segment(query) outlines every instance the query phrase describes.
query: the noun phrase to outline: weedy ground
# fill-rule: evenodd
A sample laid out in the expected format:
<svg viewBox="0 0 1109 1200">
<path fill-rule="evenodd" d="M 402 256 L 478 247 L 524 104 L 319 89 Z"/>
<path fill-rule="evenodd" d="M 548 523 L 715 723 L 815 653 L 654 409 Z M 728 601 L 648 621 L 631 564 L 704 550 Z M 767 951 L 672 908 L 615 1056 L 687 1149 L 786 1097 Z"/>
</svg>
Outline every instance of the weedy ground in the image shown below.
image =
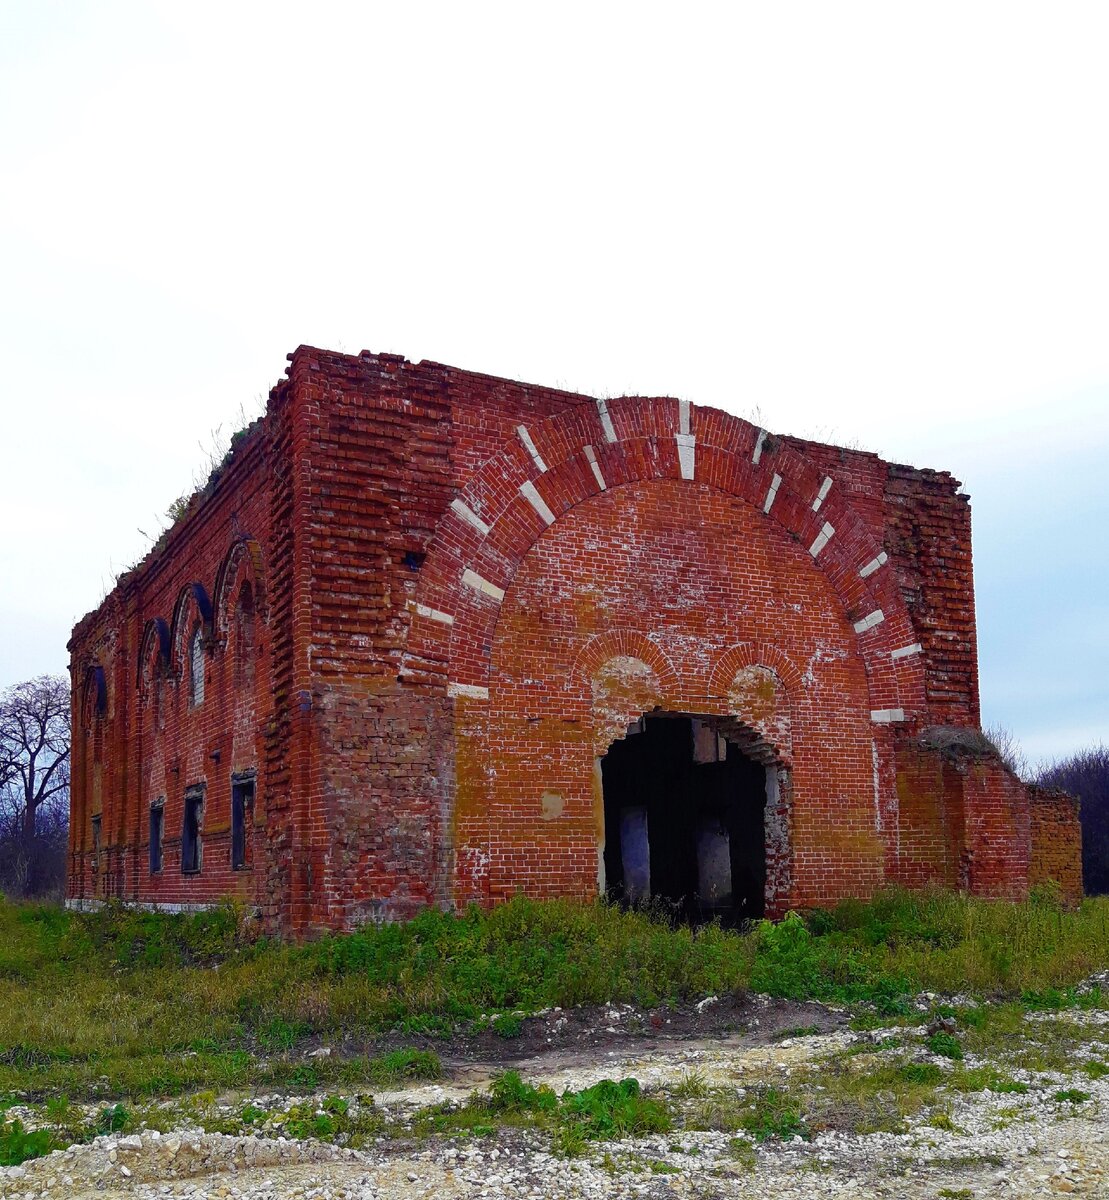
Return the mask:
<svg viewBox="0 0 1109 1200">
<path fill-rule="evenodd" d="M 943 893 L 892 893 L 739 931 L 673 926 L 663 913 L 629 913 L 609 906 L 515 900 L 490 912 L 428 913 L 407 925 L 377 927 L 297 946 L 252 936 L 233 906 L 190 916 L 166 916 L 110 909 L 93 914 L 0 904 L 0 1162 L 18 1162 L 99 1132 L 189 1119 L 220 1132 L 271 1129 L 354 1145 L 371 1136 L 478 1136 L 509 1123 L 542 1130 L 560 1153 L 576 1153 L 589 1141 L 674 1128 L 733 1131 L 739 1159 L 759 1140 L 809 1136 L 824 1129 L 897 1132 L 920 1118 L 948 1129 L 953 1098 L 972 1091 L 1024 1094 L 1027 1074 L 1082 1070 L 1091 1081 L 1109 1072 L 1109 1044 L 1090 1055 L 1091 1030 L 1067 1019 L 1068 1012 L 1106 1007 L 1105 993 L 1082 982 L 1109 968 L 1109 899 L 1092 899 L 1070 912 L 1048 891 L 1021 905 L 978 901 Z M 488 1028 L 508 1039 L 519 1035 L 524 1011 L 624 1002 L 650 1007 L 745 991 L 851 1005 L 857 1029 L 880 1032 L 791 1075 L 727 1088 L 692 1075 L 664 1095 L 644 1095 L 634 1080 L 610 1081 L 560 1096 L 507 1073 L 469 1101 L 421 1109 L 399 1130 L 363 1096 L 368 1089 L 441 1074 L 433 1040 Z M 213 1097 L 228 1090 L 314 1093 L 297 1111 L 217 1111 Z M 938 992 L 956 1001 L 922 1013 L 911 997 Z M 2 1115 L 16 1105 L 36 1107 L 39 1127 Z M 1062 1106 L 1085 1103 L 1069 1079 L 1055 1099 Z M 370 1052 L 408 1037 L 425 1048 Z M 368 1052 L 347 1053 L 352 1038 Z"/>
</svg>

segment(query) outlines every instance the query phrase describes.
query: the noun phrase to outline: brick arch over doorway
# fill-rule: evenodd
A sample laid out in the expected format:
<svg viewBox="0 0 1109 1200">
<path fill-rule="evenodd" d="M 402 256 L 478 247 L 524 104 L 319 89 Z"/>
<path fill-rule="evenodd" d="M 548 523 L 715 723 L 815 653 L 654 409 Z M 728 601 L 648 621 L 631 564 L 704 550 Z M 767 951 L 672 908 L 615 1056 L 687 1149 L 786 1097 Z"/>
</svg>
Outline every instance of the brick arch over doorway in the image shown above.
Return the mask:
<svg viewBox="0 0 1109 1200">
<path fill-rule="evenodd" d="M 923 673 L 912 624 L 883 552 L 836 483 L 794 450 L 740 419 L 670 400 L 627 400 L 585 405 L 518 430 L 507 445 L 480 468 L 443 516 L 423 568 L 401 677 L 438 678 L 455 702 L 456 773 L 450 787 L 455 900 L 495 900 L 522 889 L 539 895 L 595 892 L 604 830 L 598 755 L 622 727 L 652 707 L 760 725 L 797 765 L 789 817 L 789 893 L 775 896 L 771 909 L 869 892 L 884 879 L 897 842 L 892 727 L 924 711 Z M 612 603 L 598 613 L 588 594 L 602 575 Z M 598 643 L 624 650 L 602 655 Z M 629 688 L 625 713 L 617 700 Z"/>
<path fill-rule="evenodd" d="M 786 864 L 777 873 L 768 911 L 872 889 L 883 880 L 886 843 L 875 811 L 874 765 L 876 741 L 889 727 L 872 719 L 872 690 L 859 640 L 831 582 L 805 547 L 745 500 L 697 481 L 660 477 L 598 490 L 546 527 L 522 557 L 496 604 L 480 685 L 455 686 L 455 771 L 452 827 L 457 856 L 456 900 L 496 901 L 521 889 L 532 894 L 594 894 L 600 885 L 605 831 L 600 759 L 644 713 L 667 712 L 705 720 L 738 722 L 777 747 L 776 759 L 790 762 L 792 808 L 773 828 L 788 831 L 788 842 L 772 849 Z M 454 658 L 451 671 L 472 668 L 471 660 Z"/>
<path fill-rule="evenodd" d="M 911 719 L 925 709 L 924 672 L 913 626 L 885 552 L 853 509 L 845 490 L 796 450 L 738 417 L 675 400 L 632 398 L 578 406 L 531 426 L 518 425 L 515 437 L 479 469 L 449 507 L 433 539 L 424 567 L 402 672 L 426 679 L 447 670 L 450 693 L 478 698 L 488 688 L 489 648 L 503 595 L 525 555 L 545 530 L 581 502 L 629 483 L 665 479 L 695 482 L 741 499 L 803 546 L 816 567 L 826 576 L 854 630 L 868 677 L 872 711 L 879 722 Z"/>
</svg>

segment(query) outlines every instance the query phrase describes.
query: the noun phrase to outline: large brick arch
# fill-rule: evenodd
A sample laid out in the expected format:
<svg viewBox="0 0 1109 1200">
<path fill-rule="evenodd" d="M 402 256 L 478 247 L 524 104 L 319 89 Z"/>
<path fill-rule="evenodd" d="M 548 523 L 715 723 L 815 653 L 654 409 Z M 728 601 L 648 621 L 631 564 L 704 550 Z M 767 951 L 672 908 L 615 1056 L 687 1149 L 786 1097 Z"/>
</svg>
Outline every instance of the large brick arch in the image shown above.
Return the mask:
<svg viewBox="0 0 1109 1200">
<path fill-rule="evenodd" d="M 881 723 L 912 718 L 925 710 L 923 666 L 914 628 L 883 549 L 854 510 L 843 488 L 796 450 L 737 416 L 671 399 L 626 398 L 581 405 L 528 427 L 519 426 L 514 437 L 476 472 L 442 518 L 424 565 L 402 677 L 441 680 L 450 694 L 480 700 L 488 697 L 491 647 L 502 600 L 525 555 L 541 534 L 574 506 L 607 490 L 640 481 L 683 479 L 719 489 L 754 506 L 800 542 L 829 581 L 855 631 L 857 647 L 866 670 L 872 716 Z"/>
</svg>

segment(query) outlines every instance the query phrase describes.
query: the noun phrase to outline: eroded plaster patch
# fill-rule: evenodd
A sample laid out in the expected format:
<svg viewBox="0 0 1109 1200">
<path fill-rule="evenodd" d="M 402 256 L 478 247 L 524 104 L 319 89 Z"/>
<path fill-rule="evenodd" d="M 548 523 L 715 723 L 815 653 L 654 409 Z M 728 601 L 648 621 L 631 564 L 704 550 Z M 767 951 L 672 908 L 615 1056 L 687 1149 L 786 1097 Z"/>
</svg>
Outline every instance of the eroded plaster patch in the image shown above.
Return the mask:
<svg viewBox="0 0 1109 1200">
<path fill-rule="evenodd" d="M 792 754 L 791 721 L 787 697 L 781 682 L 773 671 L 763 666 L 750 665 L 737 672 L 728 691 L 729 708 L 741 721 L 755 729 L 777 750 L 788 757 Z"/>
<path fill-rule="evenodd" d="M 555 820 L 563 814 L 565 806 L 564 798 L 560 793 L 552 791 L 546 791 L 541 795 L 540 806 L 541 819 L 545 821 Z"/>
<path fill-rule="evenodd" d="M 651 665 L 636 657 L 618 654 L 608 659 L 599 666 L 591 679 L 592 701 L 596 745 L 603 752 L 616 740 L 626 736 L 630 721 L 660 705 L 661 691 L 658 677 Z"/>
</svg>

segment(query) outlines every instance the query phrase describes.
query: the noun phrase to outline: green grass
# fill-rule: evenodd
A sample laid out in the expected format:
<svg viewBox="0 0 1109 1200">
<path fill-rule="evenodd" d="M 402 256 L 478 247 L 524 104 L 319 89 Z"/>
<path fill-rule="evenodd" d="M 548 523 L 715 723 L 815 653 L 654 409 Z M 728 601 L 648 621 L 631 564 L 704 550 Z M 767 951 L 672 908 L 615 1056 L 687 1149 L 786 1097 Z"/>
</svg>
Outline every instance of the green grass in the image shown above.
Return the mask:
<svg viewBox="0 0 1109 1200">
<path fill-rule="evenodd" d="M 492 1136 L 501 1125 L 535 1128 L 548 1132 L 554 1150 L 568 1157 L 583 1153 L 591 1142 L 608 1141 L 670 1130 L 672 1117 L 664 1100 L 643 1095 L 637 1079 L 605 1080 L 577 1092 L 568 1090 L 560 1096 L 547 1086 L 536 1087 L 523 1081 L 516 1072 L 509 1071 L 495 1077 L 486 1093 L 474 1093 L 463 1106 L 446 1102 L 416 1111 L 411 1124 L 416 1136 L 479 1137 Z"/>
<path fill-rule="evenodd" d="M 800 1098 L 788 1090 L 772 1086 L 757 1088 L 754 1097 L 741 1122 L 741 1127 L 751 1134 L 757 1142 L 764 1142 L 772 1138 L 786 1140 L 797 1136 L 807 1139 L 811 1136 L 803 1115 L 803 1106 Z"/>
<path fill-rule="evenodd" d="M 240 913 L 231 906 L 192 916 L 168 916 L 114 909 L 83 915 L 47 907 L 0 905 L 0 1092 L 110 1101 L 234 1087 L 315 1088 L 410 1078 L 424 1068 L 389 1066 L 372 1055 L 373 1042 L 385 1033 L 435 1039 L 492 1016 L 494 1032 L 512 1038 L 524 1032 L 518 1014 L 547 1007 L 626 1002 L 651 1006 L 754 988 L 784 997 L 870 1004 L 882 1021 L 908 1013 L 907 996 L 923 990 L 1009 997 L 1016 1009 L 1057 1010 L 1104 1002 L 1102 995 L 1075 990 L 1085 976 L 1109 966 L 1109 899 L 1090 900 L 1071 913 L 1043 899 L 1018 905 L 970 900 L 950 894 L 888 892 L 865 904 L 857 902 L 741 932 L 674 927 L 656 915 L 623 912 L 608 906 L 517 899 L 486 913 L 473 909 L 456 917 L 429 910 L 407 925 L 383 925 L 300 945 L 245 938 Z M 328 1057 L 305 1059 L 304 1050 L 321 1042 L 339 1050 Z M 968 1014 L 958 1037 L 971 1050 L 976 1031 Z"/>
</svg>

